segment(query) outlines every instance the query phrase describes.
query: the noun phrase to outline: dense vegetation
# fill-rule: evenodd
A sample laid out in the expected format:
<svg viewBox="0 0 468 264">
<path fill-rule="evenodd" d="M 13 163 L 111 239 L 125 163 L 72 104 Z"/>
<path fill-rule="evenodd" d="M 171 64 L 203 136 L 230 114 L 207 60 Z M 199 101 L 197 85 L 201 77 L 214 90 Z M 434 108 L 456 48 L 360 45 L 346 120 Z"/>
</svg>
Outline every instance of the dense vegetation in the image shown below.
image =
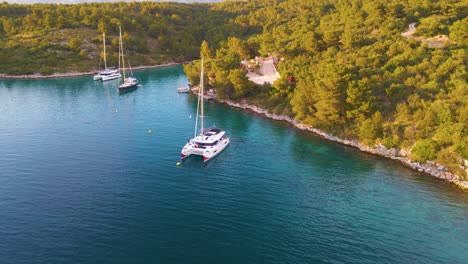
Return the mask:
<svg viewBox="0 0 468 264">
<path fill-rule="evenodd" d="M 49 74 L 57 72 L 98 70 L 102 53 L 102 32 L 106 32 L 108 63 L 116 66 L 118 57 L 118 27 L 121 26 L 124 33 L 125 46 L 133 65 L 152 65 L 167 62 L 179 62 L 191 60 L 199 56 L 199 46 L 203 39 L 215 44 L 232 35 L 242 37 L 245 30 L 229 22 L 237 13 L 219 10 L 211 10 L 211 4 L 193 4 L 141 2 L 125 3 L 86 3 L 70 5 L 44 4 L 24 5 L 2 2 L 0 6 L 0 73 L 15 74 L 29 74 L 36 73 Z"/>
<path fill-rule="evenodd" d="M 462 176 L 467 174 L 459 167 L 461 159 L 468 159 L 467 133 L 468 99 L 467 72 L 468 56 L 468 1 L 394 0 L 385 2 L 370 0 L 330 0 L 316 1 L 294 0 L 250 0 L 208 4 L 153 3 L 149 2 L 63 5 L 20 5 L 0 4 L 0 72 L 19 74 L 38 72 L 47 73 L 72 70 L 85 71 L 97 68 L 97 59 L 101 46 L 100 33 L 105 31 L 109 37 L 109 50 L 118 51 L 115 40 L 118 25 L 122 25 L 133 64 L 150 64 L 199 58 L 200 45 L 210 83 L 216 87 L 218 96 L 234 100 L 245 100 L 280 114 L 285 114 L 305 123 L 342 137 L 358 139 L 369 145 L 375 144 L 412 150 L 411 157 L 419 161 L 436 160 Z M 272 85 L 257 86 L 248 81 L 239 62 L 258 55 L 279 57 L 277 66 L 282 77 Z M 200 61 L 185 66 L 185 70 L 192 83 L 198 83 Z M 429 38 L 446 34 L 451 40 L 443 42 L 442 48 L 433 48 Z M 400 34 L 413 22 L 418 23 L 415 37 L 405 38 Z M 109 59 L 116 61 L 115 54 Z"/>
<path fill-rule="evenodd" d="M 429 1 L 395 0 L 387 2 L 368 0 L 336 0 L 314 1 L 290 0 L 272 1 L 253 2 L 225 3 L 216 7 L 222 10 L 251 10 L 248 14 L 236 16 L 235 23 L 242 27 L 254 28 L 262 27 L 262 33 L 243 39 L 232 37 L 224 41 L 218 49 L 212 51 L 206 42 L 202 45 L 201 52 L 207 59 L 208 75 L 221 96 L 235 100 L 245 99 L 256 105 L 260 105 L 277 113 L 292 116 L 302 122 L 346 138 L 354 138 L 370 145 L 381 143 L 388 148 L 412 149 L 411 158 L 418 161 L 436 160 L 465 178 L 467 173 L 459 167 L 463 159 L 468 159 L 468 139 L 467 135 L 468 113 L 468 88 L 467 84 L 468 44 L 468 1 Z M 238 62 L 242 58 L 249 58 L 258 54 L 265 56 L 271 54 L 283 59 L 277 64 L 282 77 L 271 86 L 256 87 L 247 80 Z M 430 43 L 427 39 L 441 34 L 448 35 L 451 39 L 440 49 L 430 48 Z M 400 34 L 413 22 L 417 23 L 416 37 L 406 39 Z M 196 82 L 198 65 L 186 65 L 186 72 Z M 291 83 L 288 79 L 292 75 L 298 81 Z"/>
</svg>

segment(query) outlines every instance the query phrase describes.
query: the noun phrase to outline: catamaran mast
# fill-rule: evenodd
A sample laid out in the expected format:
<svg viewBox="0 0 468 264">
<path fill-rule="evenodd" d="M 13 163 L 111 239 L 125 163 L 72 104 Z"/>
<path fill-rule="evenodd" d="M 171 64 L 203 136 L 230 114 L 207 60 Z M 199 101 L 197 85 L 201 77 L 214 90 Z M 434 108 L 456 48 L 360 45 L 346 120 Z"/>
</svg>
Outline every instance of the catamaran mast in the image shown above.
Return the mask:
<svg viewBox="0 0 468 264">
<path fill-rule="evenodd" d="M 203 133 L 204 127 L 204 107 L 203 100 L 204 82 L 204 69 L 203 58 L 202 56 L 201 67 L 201 72 L 199 96 L 200 103 L 201 105 L 200 110 L 201 108 L 200 118 L 201 116 L 201 133 Z"/>
<path fill-rule="evenodd" d="M 103 31 L 103 46 L 104 56 L 104 60 L 105 68 L 103 69 L 107 69 L 106 58 L 106 45 L 105 38 L 105 34 Z"/>
<path fill-rule="evenodd" d="M 198 130 L 197 132 L 198 126 L 198 121 L 199 117 L 201 117 L 201 121 L 203 120 L 203 114 L 199 115 L 200 109 L 200 105 L 201 103 L 203 108 L 202 96 L 200 95 L 202 95 L 201 91 L 203 86 L 203 59 L 202 57 L 201 66 L 201 72 L 199 89 L 197 105 L 196 121 L 195 125 L 194 138 L 197 136 Z M 203 132 L 203 122 L 201 122 L 201 133 Z"/>
</svg>

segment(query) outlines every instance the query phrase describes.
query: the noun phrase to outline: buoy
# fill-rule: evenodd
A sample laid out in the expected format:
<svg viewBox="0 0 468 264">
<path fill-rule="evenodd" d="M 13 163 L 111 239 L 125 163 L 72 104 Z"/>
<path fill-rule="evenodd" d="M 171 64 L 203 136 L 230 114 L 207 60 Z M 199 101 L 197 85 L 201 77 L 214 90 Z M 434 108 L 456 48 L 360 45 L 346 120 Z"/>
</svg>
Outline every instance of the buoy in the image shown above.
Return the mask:
<svg viewBox="0 0 468 264">
<path fill-rule="evenodd" d="M 177 161 L 176 166 L 179 166 L 180 164 L 180 162 L 178 162 Z"/>
<path fill-rule="evenodd" d="M 150 128 L 148 131 L 148 134 L 152 134 L 152 130 Z"/>
<path fill-rule="evenodd" d="M 191 120 L 191 115 L 189 117 Z"/>
<path fill-rule="evenodd" d="M 117 107 L 115 110 L 116 114 L 118 111 Z"/>
</svg>

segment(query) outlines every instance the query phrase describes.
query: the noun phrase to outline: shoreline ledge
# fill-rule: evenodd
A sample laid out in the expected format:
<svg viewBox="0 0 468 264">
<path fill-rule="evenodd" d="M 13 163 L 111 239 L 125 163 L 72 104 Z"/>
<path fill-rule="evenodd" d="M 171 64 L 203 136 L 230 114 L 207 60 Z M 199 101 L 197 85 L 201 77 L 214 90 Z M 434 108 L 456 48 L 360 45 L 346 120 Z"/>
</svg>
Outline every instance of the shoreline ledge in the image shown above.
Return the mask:
<svg viewBox="0 0 468 264">
<path fill-rule="evenodd" d="M 32 80 L 37 79 L 55 79 L 60 78 L 77 77 L 81 76 L 92 75 L 96 73 L 97 71 L 84 72 L 70 71 L 71 72 L 60 73 L 56 73 L 49 75 L 43 75 L 39 73 L 32 74 L 28 75 L 13 75 L 2 73 L 0 73 L 0 79 L 28 79 Z M 154 65 L 146 66 L 142 66 L 132 67 L 132 70 L 139 70 L 157 68 L 169 67 L 184 64 L 188 62 L 169 62 L 169 63 Z"/>
<path fill-rule="evenodd" d="M 406 166 L 416 171 L 425 173 L 437 178 L 447 181 L 454 184 L 461 189 L 468 192 L 468 181 L 463 181 L 459 180 L 459 176 L 451 172 L 444 166 L 431 161 L 422 164 L 408 158 L 409 152 L 405 150 L 398 150 L 394 148 L 388 149 L 379 143 L 376 147 L 371 147 L 360 143 L 356 140 L 352 140 L 342 139 L 327 133 L 319 129 L 299 123 L 294 119 L 284 115 L 279 115 L 272 113 L 265 109 L 245 103 L 237 103 L 227 100 L 216 99 L 218 102 L 226 104 L 233 107 L 251 111 L 271 119 L 281 121 L 285 121 L 291 124 L 298 129 L 315 133 L 325 139 L 356 148 L 361 151 L 398 161 L 402 163 Z"/>
</svg>

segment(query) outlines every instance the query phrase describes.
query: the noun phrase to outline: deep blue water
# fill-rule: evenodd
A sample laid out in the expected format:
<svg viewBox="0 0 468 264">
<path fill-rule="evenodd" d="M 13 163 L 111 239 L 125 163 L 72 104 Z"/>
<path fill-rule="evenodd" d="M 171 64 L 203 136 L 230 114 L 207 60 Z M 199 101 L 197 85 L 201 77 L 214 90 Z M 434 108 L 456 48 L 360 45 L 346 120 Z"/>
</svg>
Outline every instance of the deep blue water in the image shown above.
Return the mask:
<svg viewBox="0 0 468 264">
<path fill-rule="evenodd" d="M 141 71 L 136 73 L 142 85 L 135 91 L 119 96 L 114 83 L 93 82 L 91 76 L 53 80 L 0 80 L 0 263 L 468 263 L 468 194 L 442 181 L 412 171 L 395 162 L 361 153 L 354 149 L 325 141 L 313 135 L 299 131 L 285 123 L 273 121 L 254 114 L 211 102 L 206 104 L 207 125 L 214 124 L 227 130 L 232 144 L 217 157 L 206 164 L 194 156 L 177 166 L 181 148 L 194 132 L 196 97 L 186 94 L 178 94 L 175 89 L 188 83 L 181 66 Z"/>
</svg>

